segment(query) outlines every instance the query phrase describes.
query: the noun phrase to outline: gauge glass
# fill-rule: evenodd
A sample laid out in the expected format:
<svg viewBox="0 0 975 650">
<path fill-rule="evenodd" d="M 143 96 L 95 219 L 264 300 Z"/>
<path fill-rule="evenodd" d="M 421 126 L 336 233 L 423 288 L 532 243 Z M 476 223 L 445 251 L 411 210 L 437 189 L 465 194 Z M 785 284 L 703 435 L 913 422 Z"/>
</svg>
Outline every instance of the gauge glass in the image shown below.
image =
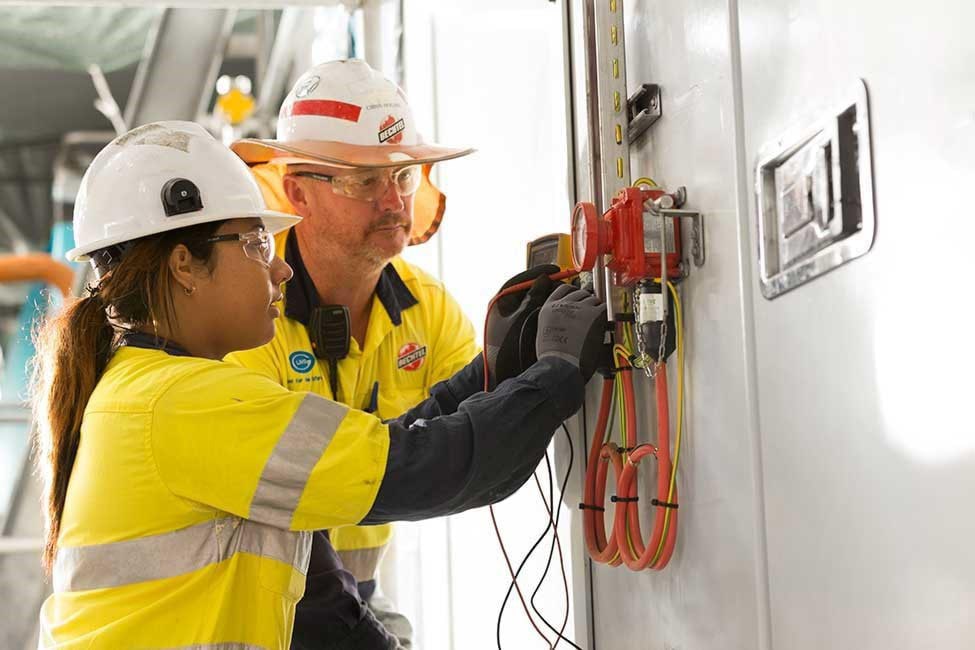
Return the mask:
<svg viewBox="0 0 975 650">
<path fill-rule="evenodd" d="M 577 205 L 573 213 L 571 233 L 573 261 L 577 268 L 582 269 L 583 263 L 586 259 L 586 250 L 587 226 L 585 213 L 581 205 Z"/>
</svg>

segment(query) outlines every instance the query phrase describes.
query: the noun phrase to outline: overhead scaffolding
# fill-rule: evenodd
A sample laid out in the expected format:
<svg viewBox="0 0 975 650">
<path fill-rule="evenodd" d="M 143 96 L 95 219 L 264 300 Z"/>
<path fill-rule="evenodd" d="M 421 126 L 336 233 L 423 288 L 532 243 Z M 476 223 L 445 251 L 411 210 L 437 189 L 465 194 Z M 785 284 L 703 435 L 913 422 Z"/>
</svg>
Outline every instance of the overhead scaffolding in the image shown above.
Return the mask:
<svg viewBox="0 0 975 650">
<path fill-rule="evenodd" d="M 206 112 L 234 24 L 236 10 L 222 9 L 169 8 L 163 11 L 155 29 L 147 42 L 146 49 L 125 108 L 125 124 L 130 128 L 158 120 L 196 120 Z"/>
</svg>

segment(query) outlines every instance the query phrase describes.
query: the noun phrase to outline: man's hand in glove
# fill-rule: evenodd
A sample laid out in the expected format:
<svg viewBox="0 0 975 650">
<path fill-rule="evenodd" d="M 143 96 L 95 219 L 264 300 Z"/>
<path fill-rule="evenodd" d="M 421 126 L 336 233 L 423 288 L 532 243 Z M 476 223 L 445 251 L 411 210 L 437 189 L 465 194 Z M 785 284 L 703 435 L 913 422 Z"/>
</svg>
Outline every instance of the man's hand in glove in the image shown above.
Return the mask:
<svg viewBox="0 0 975 650">
<path fill-rule="evenodd" d="M 604 343 L 607 321 L 605 304 L 589 292 L 565 284 L 556 288 L 543 305 L 538 319 L 537 348 L 537 357 L 555 356 L 568 360 L 579 368 L 585 381 L 589 380 L 597 368 L 606 362 L 606 347 Z"/>
<path fill-rule="evenodd" d="M 531 287 L 498 299 L 489 314 L 486 327 L 486 347 L 488 367 L 494 385 L 521 373 L 536 361 L 535 343 L 539 312 L 548 297 L 560 283 L 549 280 L 549 275 L 560 271 L 556 265 L 541 265 L 515 275 L 504 284 L 499 292 L 513 285 L 533 280 Z"/>
</svg>

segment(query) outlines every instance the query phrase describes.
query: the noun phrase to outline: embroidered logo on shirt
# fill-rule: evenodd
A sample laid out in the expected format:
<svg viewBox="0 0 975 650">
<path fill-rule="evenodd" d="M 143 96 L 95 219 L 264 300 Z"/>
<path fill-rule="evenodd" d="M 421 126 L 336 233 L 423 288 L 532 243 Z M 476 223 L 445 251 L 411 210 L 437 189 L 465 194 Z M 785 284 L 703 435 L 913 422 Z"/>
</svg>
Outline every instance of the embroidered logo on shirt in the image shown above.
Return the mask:
<svg viewBox="0 0 975 650">
<path fill-rule="evenodd" d="M 399 369 L 409 371 L 415 371 L 421 367 L 427 352 L 427 346 L 421 346 L 414 342 L 410 342 L 402 346 L 399 351 L 398 356 L 397 365 Z"/>
<path fill-rule="evenodd" d="M 289 359 L 291 367 L 296 371 L 300 373 L 309 373 L 315 364 L 315 357 L 310 353 L 306 351 L 297 351 L 290 354 Z"/>
</svg>

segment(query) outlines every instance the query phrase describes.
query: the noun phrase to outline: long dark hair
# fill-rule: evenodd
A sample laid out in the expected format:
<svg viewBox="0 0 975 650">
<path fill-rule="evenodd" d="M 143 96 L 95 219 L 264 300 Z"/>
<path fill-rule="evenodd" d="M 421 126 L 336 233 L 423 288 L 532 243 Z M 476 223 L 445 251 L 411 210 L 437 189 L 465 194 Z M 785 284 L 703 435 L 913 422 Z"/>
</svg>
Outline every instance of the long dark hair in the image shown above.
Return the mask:
<svg viewBox="0 0 975 650">
<path fill-rule="evenodd" d="M 117 346 L 119 333 L 127 329 L 154 328 L 159 323 L 176 324 L 173 294 L 175 284 L 168 266 L 170 255 L 177 245 L 184 244 L 193 256 L 212 270 L 213 243 L 207 242 L 223 222 L 212 222 L 163 233 L 134 241 L 121 260 L 105 273 L 86 295 L 72 301 L 42 321 L 34 335 L 36 350 L 32 375 L 31 399 L 35 426 L 34 460 L 44 482 L 45 546 L 42 562 L 46 572 L 50 574 L 56 554 L 61 521 L 70 477 L 80 441 L 80 429 L 87 402 Z"/>
</svg>

